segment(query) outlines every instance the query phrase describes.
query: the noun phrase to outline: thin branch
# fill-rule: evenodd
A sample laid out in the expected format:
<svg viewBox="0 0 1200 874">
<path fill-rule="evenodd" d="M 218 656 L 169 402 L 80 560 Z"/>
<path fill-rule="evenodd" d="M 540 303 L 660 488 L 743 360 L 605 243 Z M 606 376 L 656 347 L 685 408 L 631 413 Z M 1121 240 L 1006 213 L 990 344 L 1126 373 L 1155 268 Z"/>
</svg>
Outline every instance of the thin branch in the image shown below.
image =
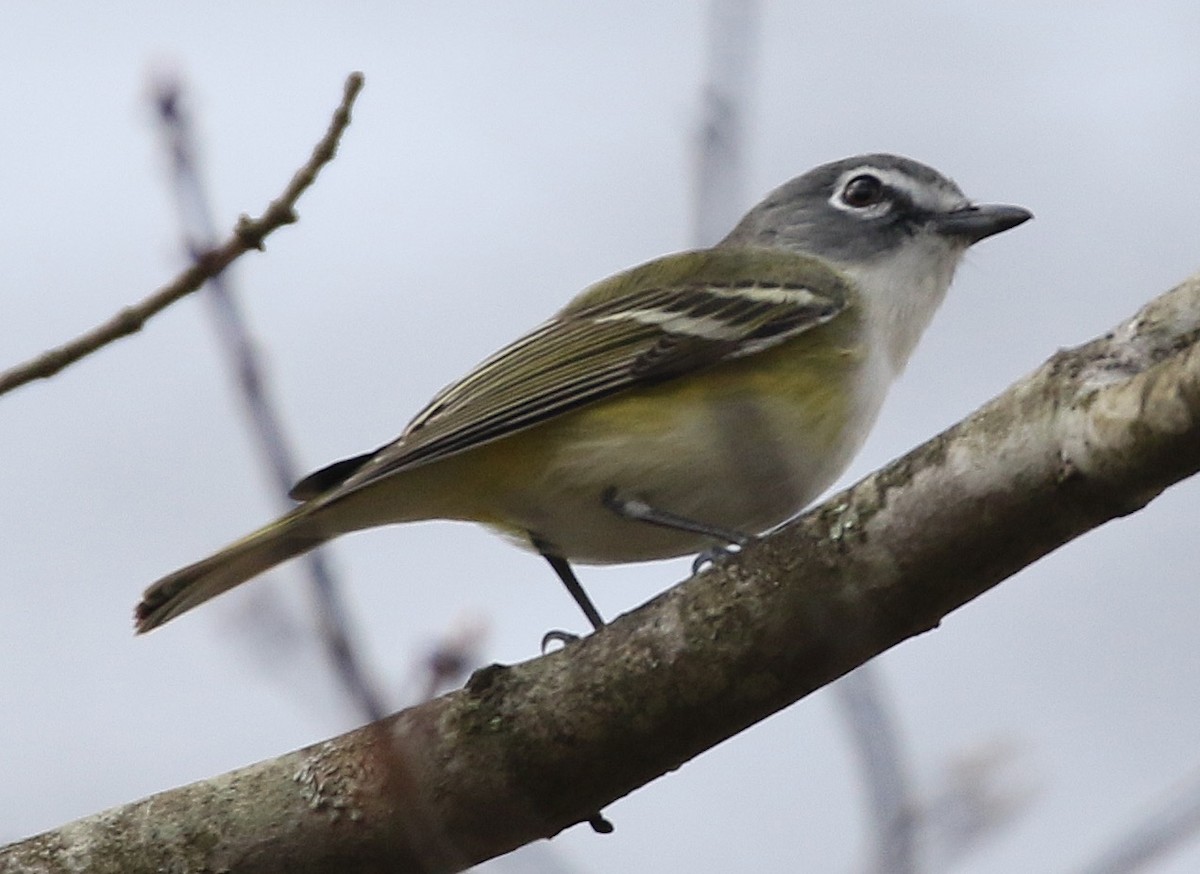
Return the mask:
<svg viewBox="0 0 1200 874">
<path fill-rule="evenodd" d="M 342 101 L 337 109 L 325 134 L 315 147 L 310 158 L 295 174 L 282 194 L 257 219 L 241 216 L 231 237 L 219 246 L 199 256 L 194 263 L 172 281 L 141 301 L 122 310 L 106 322 L 70 341 L 0 373 L 0 395 L 36 379 L 47 378 L 110 343 L 140 330 L 148 319 L 183 297 L 193 292 L 243 254 L 252 249 L 262 249 L 264 239 L 277 228 L 297 221 L 294 205 L 323 167 L 334 157 L 339 139 L 349 122 L 351 108 L 363 84 L 362 74 L 355 72 L 346 79 Z"/>
<path fill-rule="evenodd" d="M 300 476 L 281 418 L 271 397 L 265 371 L 238 303 L 229 272 L 213 275 L 207 288 L 219 337 L 264 461 L 270 471 L 281 511 L 293 508 L 286 494 Z M 179 79 L 163 77 L 154 88 L 154 101 L 169 153 L 172 183 L 187 251 L 195 259 L 215 244 L 216 231 L 207 193 L 201 177 L 195 137 Z M 387 713 L 359 658 L 347 611 L 325 553 L 317 550 L 303 557 L 302 564 L 315 600 L 318 632 L 327 658 L 343 688 L 367 720 L 375 721 Z M 328 145 L 321 154 L 332 157 L 334 141 L 327 136 Z M 333 122 L 344 129 L 349 120 L 348 112 Z M 305 188 L 315 178 L 311 173 L 302 183 Z"/>
<path fill-rule="evenodd" d="M 1113 518 L 1137 511 L 1170 485 L 1200 470 L 1200 281 L 1198 274 L 1101 338 L 1056 356 L 967 419 L 801 517 L 583 639 L 531 662 L 478 670 L 462 689 L 313 747 L 94 816 L 0 851 L 0 871 L 120 870 L 129 874 L 166 870 L 236 870 L 242 874 L 273 872 L 452 872 L 566 828 L 838 677 L 899 642 L 937 627 L 943 617 L 1050 551 Z"/>
</svg>

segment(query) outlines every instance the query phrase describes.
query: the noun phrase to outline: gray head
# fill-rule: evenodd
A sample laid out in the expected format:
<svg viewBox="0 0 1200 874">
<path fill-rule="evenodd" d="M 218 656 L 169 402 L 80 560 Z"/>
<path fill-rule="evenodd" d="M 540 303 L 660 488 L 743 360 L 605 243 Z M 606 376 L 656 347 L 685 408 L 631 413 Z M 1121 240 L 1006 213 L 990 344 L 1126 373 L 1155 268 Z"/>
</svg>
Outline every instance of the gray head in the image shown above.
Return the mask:
<svg viewBox="0 0 1200 874">
<path fill-rule="evenodd" d="M 946 292 L 960 259 L 969 245 L 1025 222 L 1032 214 L 1021 207 L 972 204 L 954 182 L 927 165 L 891 154 L 868 154 L 821 165 L 776 189 L 748 213 L 719 246 L 757 246 L 780 247 L 830 260 L 856 283 L 889 352 L 894 371 L 900 370 Z"/>
<path fill-rule="evenodd" d="M 821 165 L 777 188 L 747 214 L 721 244 L 780 246 L 805 252 L 842 264 L 855 265 L 895 250 L 912 238 L 926 233 L 940 237 L 950 246 L 961 250 L 979 240 L 1015 226 L 1031 217 L 1028 211 L 1018 207 L 972 204 L 954 182 L 926 164 L 892 154 L 867 154 Z"/>
</svg>

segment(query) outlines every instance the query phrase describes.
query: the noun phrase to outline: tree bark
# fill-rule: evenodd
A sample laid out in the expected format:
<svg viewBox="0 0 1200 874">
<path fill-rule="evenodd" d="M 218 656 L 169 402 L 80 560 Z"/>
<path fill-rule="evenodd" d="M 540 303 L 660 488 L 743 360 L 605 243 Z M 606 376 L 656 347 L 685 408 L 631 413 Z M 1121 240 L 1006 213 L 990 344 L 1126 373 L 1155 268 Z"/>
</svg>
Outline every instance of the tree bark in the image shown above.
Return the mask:
<svg viewBox="0 0 1200 874">
<path fill-rule="evenodd" d="M 1048 552 L 1110 519 L 1136 511 L 1170 485 L 1200 469 L 1200 273 L 1099 339 L 1060 353 L 972 416 L 776 532 L 560 651 L 514 666 L 489 666 L 475 673 L 463 689 L 307 749 L 93 816 L 0 850 L 0 871 L 192 871 L 283 872 L 452 872 L 561 830 L 822 686 L 898 642 L 937 626 L 942 617 Z"/>
</svg>

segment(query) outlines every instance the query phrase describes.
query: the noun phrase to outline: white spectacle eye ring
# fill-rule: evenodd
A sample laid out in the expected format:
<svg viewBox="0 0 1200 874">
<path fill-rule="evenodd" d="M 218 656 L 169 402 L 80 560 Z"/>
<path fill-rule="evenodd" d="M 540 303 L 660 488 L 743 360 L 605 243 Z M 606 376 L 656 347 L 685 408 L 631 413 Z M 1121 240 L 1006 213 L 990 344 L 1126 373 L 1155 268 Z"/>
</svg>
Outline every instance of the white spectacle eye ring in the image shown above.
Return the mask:
<svg viewBox="0 0 1200 874">
<path fill-rule="evenodd" d="M 890 212 L 894 206 L 895 194 L 894 182 L 886 171 L 880 173 L 869 167 L 862 167 L 846 173 L 842 178 L 844 181 L 837 185 L 829 200 L 830 205 L 839 210 L 850 214 L 861 220 L 868 220 L 882 217 Z"/>
</svg>

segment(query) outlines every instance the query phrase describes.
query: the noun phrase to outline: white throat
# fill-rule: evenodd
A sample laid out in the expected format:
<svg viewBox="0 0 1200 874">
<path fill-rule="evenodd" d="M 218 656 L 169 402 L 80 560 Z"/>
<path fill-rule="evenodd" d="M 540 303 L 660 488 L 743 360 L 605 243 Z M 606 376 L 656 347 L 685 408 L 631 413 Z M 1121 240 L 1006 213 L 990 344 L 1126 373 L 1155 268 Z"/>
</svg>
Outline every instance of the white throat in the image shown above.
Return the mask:
<svg viewBox="0 0 1200 874">
<path fill-rule="evenodd" d="M 893 378 L 903 371 L 918 341 L 944 298 L 965 249 L 933 234 L 917 234 L 898 251 L 865 264 L 839 265 L 860 291 L 873 348 L 886 350 L 886 362 Z"/>
</svg>

